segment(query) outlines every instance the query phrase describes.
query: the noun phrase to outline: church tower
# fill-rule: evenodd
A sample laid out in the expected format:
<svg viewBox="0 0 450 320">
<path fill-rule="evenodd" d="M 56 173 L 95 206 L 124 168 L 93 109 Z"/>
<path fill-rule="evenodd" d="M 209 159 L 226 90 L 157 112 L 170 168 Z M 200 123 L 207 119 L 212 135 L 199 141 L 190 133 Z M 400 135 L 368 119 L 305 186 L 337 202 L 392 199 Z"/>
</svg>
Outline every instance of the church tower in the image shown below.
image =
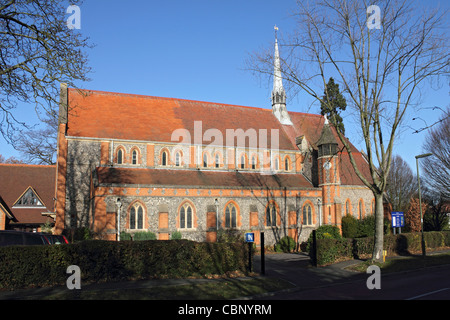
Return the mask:
<svg viewBox="0 0 450 320">
<path fill-rule="evenodd" d="M 325 115 L 325 121 L 320 138 L 316 143 L 318 150 L 318 163 L 319 185 L 322 189 L 323 216 L 321 217 L 322 224 L 330 224 L 340 226 L 341 218 L 340 187 L 341 184 L 340 177 L 338 155 L 338 144 L 328 120 Z"/>
<path fill-rule="evenodd" d="M 272 111 L 275 117 L 279 120 L 281 124 L 286 125 L 293 125 L 290 118 L 286 108 L 286 93 L 282 83 L 282 79 L 281 66 L 278 46 L 277 37 L 277 32 L 278 28 L 275 25 L 275 43 L 274 66 L 273 84 L 272 97 Z"/>
</svg>

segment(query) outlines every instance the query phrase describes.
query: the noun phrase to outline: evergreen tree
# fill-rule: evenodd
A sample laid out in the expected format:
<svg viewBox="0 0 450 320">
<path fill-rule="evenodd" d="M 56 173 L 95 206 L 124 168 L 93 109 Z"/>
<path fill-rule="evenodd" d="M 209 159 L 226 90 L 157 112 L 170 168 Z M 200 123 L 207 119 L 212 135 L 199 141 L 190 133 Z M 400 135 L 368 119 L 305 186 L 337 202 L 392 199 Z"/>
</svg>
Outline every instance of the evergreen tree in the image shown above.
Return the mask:
<svg viewBox="0 0 450 320">
<path fill-rule="evenodd" d="M 325 90 L 324 91 L 324 95 L 321 102 L 321 115 L 326 115 L 330 119 L 335 118 L 335 121 L 332 121 L 332 123 L 337 123 L 336 128 L 345 136 L 345 130 L 342 117 L 340 115 L 340 111 L 345 111 L 347 105 L 346 100 L 339 90 L 339 85 L 335 83 L 332 77 L 329 80 Z"/>
</svg>

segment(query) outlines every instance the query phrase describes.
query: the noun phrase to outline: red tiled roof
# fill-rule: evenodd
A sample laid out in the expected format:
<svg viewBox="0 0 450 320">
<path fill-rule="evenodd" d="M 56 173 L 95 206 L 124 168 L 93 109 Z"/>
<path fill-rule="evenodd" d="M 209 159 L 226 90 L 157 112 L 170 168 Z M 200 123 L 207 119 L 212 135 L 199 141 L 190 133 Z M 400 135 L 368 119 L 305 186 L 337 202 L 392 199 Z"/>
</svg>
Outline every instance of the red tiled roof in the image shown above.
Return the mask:
<svg viewBox="0 0 450 320">
<path fill-rule="evenodd" d="M 241 129 L 245 131 L 253 128 L 258 135 L 260 129 L 267 129 L 268 147 L 270 147 L 270 129 L 278 129 L 280 133 L 279 149 L 294 149 L 295 147 L 284 133 L 282 126 L 269 109 L 265 109 L 187 100 L 95 91 L 83 91 L 87 94 L 80 94 L 76 89 L 69 89 L 69 97 L 68 136 L 88 137 L 151 141 L 178 142 L 172 140 L 172 133 L 178 129 L 186 129 L 190 132 L 192 144 L 194 141 L 194 121 L 201 121 L 202 135 L 206 130 L 214 128 L 219 130 L 223 137 L 223 141 L 218 141 L 220 145 L 226 145 L 227 129 Z M 205 139 L 204 144 L 209 144 L 212 142 Z"/>
<path fill-rule="evenodd" d="M 350 161 L 349 153 L 345 152 L 338 153 L 338 161 L 340 165 L 340 171 L 341 185 L 363 185 L 363 183 L 360 179 L 356 174 Z M 368 164 L 364 158 L 361 153 L 352 153 L 354 157 L 357 166 L 362 175 L 369 181 L 373 181 L 372 180 L 370 173 Z"/>
<path fill-rule="evenodd" d="M 53 212 L 54 206 L 55 186 L 56 166 L 33 165 L 15 164 L 0 164 L 0 195 L 7 207 L 6 209 L 10 211 L 19 223 L 25 221 L 28 223 L 35 221 L 34 223 L 45 223 L 46 217 L 42 220 L 41 212 Z M 46 207 L 32 209 L 16 208 L 12 208 L 13 204 L 19 199 L 19 197 L 31 186 Z"/>
<path fill-rule="evenodd" d="M 204 187 L 213 187 L 218 188 L 222 187 L 257 188 L 278 188 L 282 187 L 291 188 L 313 188 L 312 184 L 301 174 L 281 174 L 269 175 L 252 172 L 241 172 L 231 171 L 227 172 L 217 171 L 187 170 L 180 169 L 176 170 L 166 169 L 148 169 L 97 167 L 98 180 L 101 185 L 118 184 L 147 185 L 181 186 Z"/>
<path fill-rule="evenodd" d="M 13 213 L 15 218 L 18 222 L 12 222 L 12 224 L 18 223 L 21 224 L 43 224 L 47 222 L 48 221 L 53 222 L 54 219 L 48 216 L 44 215 L 42 215 L 42 212 L 46 212 L 46 210 L 38 209 L 13 209 Z"/>
<path fill-rule="evenodd" d="M 216 103 L 129 94 L 73 89 L 68 88 L 68 94 L 69 108 L 67 136 L 148 141 L 177 142 L 172 140 L 172 133 L 178 129 L 185 129 L 189 131 L 192 144 L 197 142 L 194 137 L 194 121 L 201 121 L 202 136 L 209 129 L 218 129 L 222 135 L 223 141 L 214 141 L 220 145 L 227 146 L 227 129 L 235 130 L 240 129 L 248 133 L 253 129 L 255 133 L 267 132 L 267 147 L 271 148 L 271 128 L 279 131 L 279 149 L 299 151 L 296 145 L 296 137 L 303 136 L 316 149 L 315 143 L 319 140 L 324 124 L 324 117 L 319 115 L 295 112 L 288 112 L 294 126 L 282 125 L 272 113 L 271 109 L 267 109 Z M 341 173 L 349 173 L 341 179 L 349 184 L 362 184 L 356 176 L 351 174 L 352 169 L 349 161 L 343 161 Z M 358 150 L 350 143 L 353 152 L 361 165 L 367 166 Z M 338 144 L 338 149 L 342 151 L 343 147 L 334 128 L 331 128 Z M 213 141 L 203 139 L 201 143 L 208 145 Z M 257 147 L 265 147 L 264 144 Z"/>
<path fill-rule="evenodd" d="M 312 145 L 319 139 L 324 123 L 324 117 L 319 115 L 295 112 L 289 112 L 293 126 L 283 125 L 277 120 L 270 109 L 180 99 L 98 91 L 68 89 L 69 110 L 67 136 L 149 141 L 178 142 L 172 140 L 172 133 L 178 129 L 188 129 L 192 143 L 194 143 L 194 121 L 201 121 L 202 136 L 209 129 L 217 129 L 222 133 L 223 141 L 217 141 L 203 140 L 203 144 L 217 142 L 221 145 L 226 145 L 227 130 L 235 130 L 240 129 L 249 134 L 252 129 L 258 134 L 267 130 L 267 148 L 271 147 L 271 130 L 279 130 L 279 149 L 286 150 L 298 150 L 295 143 L 295 138 L 303 134 Z M 335 135 L 340 147 L 343 147 L 336 134 Z"/>
</svg>

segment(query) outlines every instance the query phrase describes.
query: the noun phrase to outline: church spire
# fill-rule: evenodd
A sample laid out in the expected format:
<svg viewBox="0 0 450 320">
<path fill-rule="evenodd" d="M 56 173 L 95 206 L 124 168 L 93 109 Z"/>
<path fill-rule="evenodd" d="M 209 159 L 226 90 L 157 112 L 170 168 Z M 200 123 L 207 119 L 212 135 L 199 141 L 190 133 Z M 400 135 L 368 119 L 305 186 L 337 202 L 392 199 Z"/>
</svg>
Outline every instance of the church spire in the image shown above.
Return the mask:
<svg viewBox="0 0 450 320">
<path fill-rule="evenodd" d="M 292 123 L 286 109 L 286 94 L 282 82 L 281 66 L 278 46 L 277 37 L 277 33 L 279 27 L 275 26 L 275 43 L 274 66 L 272 98 L 272 109 L 273 113 L 278 120 L 283 124 L 288 125 L 292 125 Z"/>
</svg>

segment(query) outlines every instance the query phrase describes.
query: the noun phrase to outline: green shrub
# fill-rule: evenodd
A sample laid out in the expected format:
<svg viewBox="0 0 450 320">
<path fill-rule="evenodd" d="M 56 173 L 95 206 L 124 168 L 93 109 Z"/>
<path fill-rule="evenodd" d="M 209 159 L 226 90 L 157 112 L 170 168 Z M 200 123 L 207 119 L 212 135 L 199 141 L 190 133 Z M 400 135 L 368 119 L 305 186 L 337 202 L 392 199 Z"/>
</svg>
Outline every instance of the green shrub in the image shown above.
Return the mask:
<svg viewBox="0 0 450 320">
<path fill-rule="evenodd" d="M 217 234 L 217 242 L 222 243 L 231 243 L 244 242 L 244 237 L 242 232 L 238 230 L 234 229 L 220 229 Z"/>
<path fill-rule="evenodd" d="M 342 259 L 348 259 L 352 257 L 352 240 L 343 238 L 339 239 L 323 238 L 325 239 L 317 239 L 317 265 L 325 265 L 330 264 Z"/>
<path fill-rule="evenodd" d="M 234 271 L 246 272 L 248 260 L 248 249 L 245 243 L 202 243 L 185 240 L 176 240 L 160 241 L 156 240 L 138 241 L 123 241 L 119 242 L 95 240 L 55 246 L 22 246 L 0 247 L 0 288 L 14 289 L 41 286 L 65 285 L 68 276 L 66 272 L 68 266 L 73 265 L 79 266 L 81 271 L 81 283 L 85 283 L 126 280 L 130 279 L 175 278 L 195 276 L 203 276 L 207 274 L 223 274 Z"/>
<path fill-rule="evenodd" d="M 316 238 L 317 240 L 322 239 L 342 239 L 339 228 L 335 226 L 329 225 L 323 225 L 316 229 Z M 312 249 L 313 233 L 312 231 L 308 239 L 306 247 L 306 250 L 312 258 Z"/>
<path fill-rule="evenodd" d="M 157 240 L 156 234 L 152 232 L 147 231 L 145 232 L 138 232 L 134 233 L 133 238 L 134 241 L 138 241 L 153 240 Z"/>
<path fill-rule="evenodd" d="M 140 231 L 142 232 L 129 233 L 125 232 L 121 232 L 120 236 L 120 240 L 123 241 L 129 240 L 138 241 L 153 240 L 157 240 L 157 237 L 155 233 L 147 231 Z"/>
<path fill-rule="evenodd" d="M 342 236 L 345 238 L 354 238 L 358 237 L 358 220 L 352 215 L 346 215 L 341 219 L 342 225 Z"/>
<path fill-rule="evenodd" d="M 375 228 L 375 216 L 373 215 L 369 215 L 358 221 L 358 237 L 369 237 L 374 236 Z"/>
<path fill-rule="evenodd" d="M 275 246 L 275 252 L 283 252 L 288 253 L 292 252 L 295 248 L 296 244 L 293 238 L 289 237 L 290 236 L 286 236 L 282 238 L 281 238 Z"/>
<path fill-rule="evenodd" d="M 182 235 L 181 232 L 177 231 L 176 231 L 172 233 L 171 236 L 171 240 L 178 240 L 182 239 Z"/>
<path fill-rule="evenodd" d="M 317 264 L 322 265 L 329 264 L 341 260 L 356 258 L 369 258 L 373 255 L 374 237 L 364 237 L 360 238 L 329 239 L 323 238 L 317 240 Z M 404 255 L 417 254 L 421 253 L 421 233 L 404 233 L 396 235 L 384 235 L 384 250 L 386 250 L 388 256 L 397 255 Z M 441 232 L 424 232 L 424 238 L 427 250 L 437 249 L 445 247 L 450 247 L 450 231 L 443 231 Z"/>
</svg>

